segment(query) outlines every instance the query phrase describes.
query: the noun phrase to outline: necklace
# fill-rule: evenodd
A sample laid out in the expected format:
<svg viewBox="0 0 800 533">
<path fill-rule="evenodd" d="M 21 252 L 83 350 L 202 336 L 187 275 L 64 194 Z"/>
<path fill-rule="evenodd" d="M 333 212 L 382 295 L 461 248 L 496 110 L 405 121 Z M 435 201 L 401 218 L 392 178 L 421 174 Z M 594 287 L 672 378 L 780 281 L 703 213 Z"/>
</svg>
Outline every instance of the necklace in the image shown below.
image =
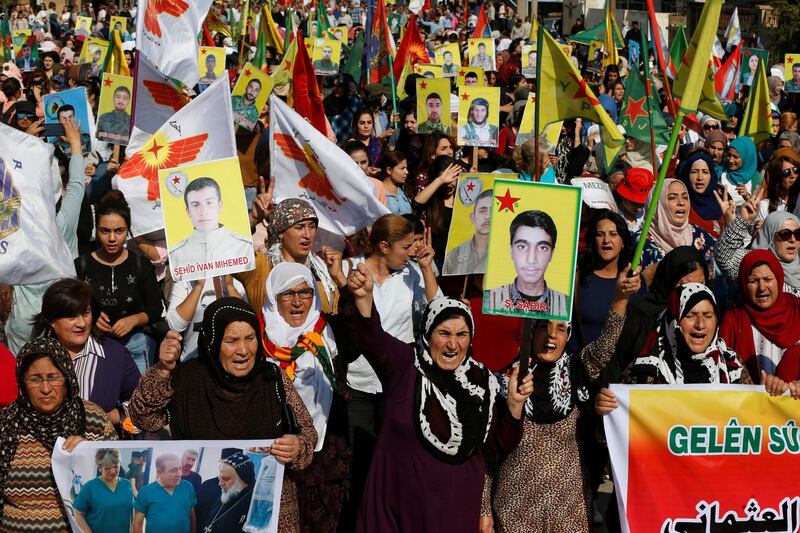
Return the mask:
<svg viewBox="0 0 800 533">
<path fill-rule="evenodd" d="M 220 506 L 211 522 L 204 528 L 203 533 L 211 533 L 213 530 L 213 526 L 215 522 L 223 517 L 230 511 L 235 507 L 235 503 L 239 501 L 240 498 L 248 493 L 253 488 L 249 487 L 241 492 L 238 497 L 236 501 L 227 509 L 220 516 L 220 512 L 226 504 Z"/>
</svg>

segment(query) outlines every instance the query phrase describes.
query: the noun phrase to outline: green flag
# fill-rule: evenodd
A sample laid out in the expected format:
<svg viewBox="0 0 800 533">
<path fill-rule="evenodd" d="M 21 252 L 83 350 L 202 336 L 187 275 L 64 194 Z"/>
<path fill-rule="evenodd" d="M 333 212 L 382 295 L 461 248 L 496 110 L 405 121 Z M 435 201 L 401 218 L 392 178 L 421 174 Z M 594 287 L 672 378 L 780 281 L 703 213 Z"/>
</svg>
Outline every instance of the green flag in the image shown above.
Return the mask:
<svg viewBox="0 0 800 533">
<path fill-rule="evenodd" d="M 329 30 L 330 28 L 329 21 L 324 4 L 325 3 L 317 3 L 317 29 L 316 38 L 330 38 Z"/>
<path fill-rule="evenodd" d="M 627 135 L 647 144 L 651 143 L 650 131 L 651 123 L 654 130 L 654 137 L 656 144 L 667 144 L 669 140 L 669 132 L 660 109 L 652 95 L 648 100 L 645 82 L 637 68 L 633 67 L 629 71 L 619 122 L 625 129 Z M 647 56 L 643 55 L 644 64 L 647 65 Z"/>
<path fill-rule="evenodd" d="M 596 41 L 605 42 L 606 30 L 606 21 L 605 19 L 597 25 L 569 37 L 568 40 L 574 42 L 587 45 L 591 45 L 592 41 Z M 624 48 L 625 46 L 621 33 L 615 20 L 611 24 L 613 27 L 615 44 L 617 48 Z"/>
<path fill-rule="evenodd" d="M 350 52 L 347 62 L 342 71 L 342 73 L 351 75 L 358 86 L 361 81 L 361 69 L 364 44 L 364 32 L 359 32 L 358 36 L 352 46 Z"/>
<path fill-rule="evenodd" d="M 682 58 L 688 46 L 688 41 L 686 37 L 684 25 L 679 27 L 671 45 L 669 49 L 669 63 L 667 67 L 667 74 L 670 78 L 674 79 L 677 75 Z"/>
<path fill-rule="evenodd" d="M 6 16 L 0 23 L 0 46 L 0 52 L 3 58 L 3 62 L 14 60 L 12 35 L 8 18 Z"/>
<path fill-rule="evenodd" d="M 291 37 L 295 30 L 294 25 L 294 18 L 293 11 L 291 8 L 287 10 L 286 17 L 285 25 L 284 48 L 284 53 L 285 55 L 289 48 L 289 42 Z"/>
</svg>

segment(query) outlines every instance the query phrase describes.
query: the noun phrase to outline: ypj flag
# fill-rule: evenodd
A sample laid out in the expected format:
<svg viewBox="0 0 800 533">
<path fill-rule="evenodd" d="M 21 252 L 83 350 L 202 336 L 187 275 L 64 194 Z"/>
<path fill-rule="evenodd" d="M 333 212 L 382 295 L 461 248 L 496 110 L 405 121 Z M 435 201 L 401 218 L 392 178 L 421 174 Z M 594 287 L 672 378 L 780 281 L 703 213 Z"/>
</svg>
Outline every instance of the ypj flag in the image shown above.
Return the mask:
<svg viewBox="0 0 800 533">
<path fill-rule="evenodd" d="M 609 168 L 617 157 L 625 142 L 615 123 L 603 108 L 591 89 L 565 54 L 560 45 L 549 33 L 540 29 L 539 38 L 539 73 L 536 111 L 539 116 L 537 134 L 541 133 L 545 126 L 553 122 L 579 117 L 599 124 L 603 150 L 604 167 Z"/>
<path fill-rule="evenodd" d="M 198 58 L 198 36 L 203 22 L 212 4 L 212 0 L 138 0 L 137 35 L 137 48 L 141 54 L 147 57 L 163 74 L 179 80 L 189 86 L 194 86 L 199 79 Z"/>
<path fill-rule="evenodd" d="M 378 201 L 372 184 L 357 164 L 340 148 L 311 125 L 279 98 L 270 96 L 270 133 L 271 179 L 275 180 L 274 196 L 276 202 L 289 198 L 302 198 L 308 200 L 316 210 L 321 228 L 339 235 L 349 235 L 372 224 L 376 218 L 389 213 L 388 209 Z"/>
<path fill-rule="evenodd" d="M 772 110 L 768 83 L 763 61 L 759 61 L 754 80 L 752 84 L 739 131 L 739 136 L 748 136 L 757 144 L 770 138 L 772 134 Z"/>
<path fill-rule="evenodd" d="M 39 283 L 75 275 L 72 257 L 56 221 L 54 196 L 57 196 L 51 174 L 51 164 L 54 148 L 36 136 L 30 135 L 0 123 L 0 253 L 3 259 L 0 263 L 0 283 L 10 285 Z"/>
<path fill-rule="evenodd" d="M 162 228 L 163 221 L 158 180 L 158 173 L 161 169 L 178 167 L 185 164 L 203 162 L 237 156 L 234 136 L 229 79 L 226 72 L 190 103 L 171 116 L 122 166 L 113 180 L 112 186 L 123 192 L 131 208 L 132 235 L 143 235 Z"/>
</svg>

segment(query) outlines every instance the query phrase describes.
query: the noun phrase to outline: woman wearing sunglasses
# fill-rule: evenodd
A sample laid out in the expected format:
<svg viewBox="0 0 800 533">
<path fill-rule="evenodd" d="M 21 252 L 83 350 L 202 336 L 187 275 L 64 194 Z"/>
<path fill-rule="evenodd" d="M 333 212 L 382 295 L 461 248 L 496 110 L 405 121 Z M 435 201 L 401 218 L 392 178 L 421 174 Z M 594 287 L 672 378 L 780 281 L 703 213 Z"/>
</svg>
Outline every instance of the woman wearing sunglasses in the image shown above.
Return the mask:
<svg viewBox="0 0 800 533">
<path fill-rule="evenodd" d="M 793 211 L 797 202 L 798 190 L 800 186 L 798 179 L 800 175 L 800 158 L 792 149 L 779 149 L 773 155 L 766 169 L 765 178 L 767 185 L 766 197 L 759 202 L 759 211 L 755 221 L 764 220 L 769 213 L 777 211 Z"/>
<path fill-rule="evenodd" d="M 727 225 L 716 245 L 714 253 L 717 264 L 732 282 L 737 280 L 743 259 L 749 250 L 769 250 L 777 256 L 784 275 L 783 290 L 800 297 L 800 258 L 797 251 L 800 246 L 800 218 L 786 211 L 776 211 L 769 213 L 753 238 L 748 250 L 747 246 L 758 211 L 758 204 L 764 196 L 763 190 L 759 190 L 756 195 L 743 205 L 741 210 L 731 224 Z"/>
</svg>

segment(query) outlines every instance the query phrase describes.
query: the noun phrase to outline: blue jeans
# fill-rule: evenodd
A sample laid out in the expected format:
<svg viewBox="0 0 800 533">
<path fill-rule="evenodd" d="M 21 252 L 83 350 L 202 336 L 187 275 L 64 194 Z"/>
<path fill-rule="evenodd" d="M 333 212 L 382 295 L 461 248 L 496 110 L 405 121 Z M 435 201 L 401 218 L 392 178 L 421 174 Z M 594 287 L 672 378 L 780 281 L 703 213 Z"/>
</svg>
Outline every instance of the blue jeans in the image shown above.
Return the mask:
<svg viewBox="0 0 800 533">
<path fill-rule="evenodd" d="M 156 341 L 147 335 L 140 331 L 136 331 L 125 338 L 121 340 L 129 352 L 141 374 L 144 374 L 154 357 L 157 347 Z"/>
</svg>

